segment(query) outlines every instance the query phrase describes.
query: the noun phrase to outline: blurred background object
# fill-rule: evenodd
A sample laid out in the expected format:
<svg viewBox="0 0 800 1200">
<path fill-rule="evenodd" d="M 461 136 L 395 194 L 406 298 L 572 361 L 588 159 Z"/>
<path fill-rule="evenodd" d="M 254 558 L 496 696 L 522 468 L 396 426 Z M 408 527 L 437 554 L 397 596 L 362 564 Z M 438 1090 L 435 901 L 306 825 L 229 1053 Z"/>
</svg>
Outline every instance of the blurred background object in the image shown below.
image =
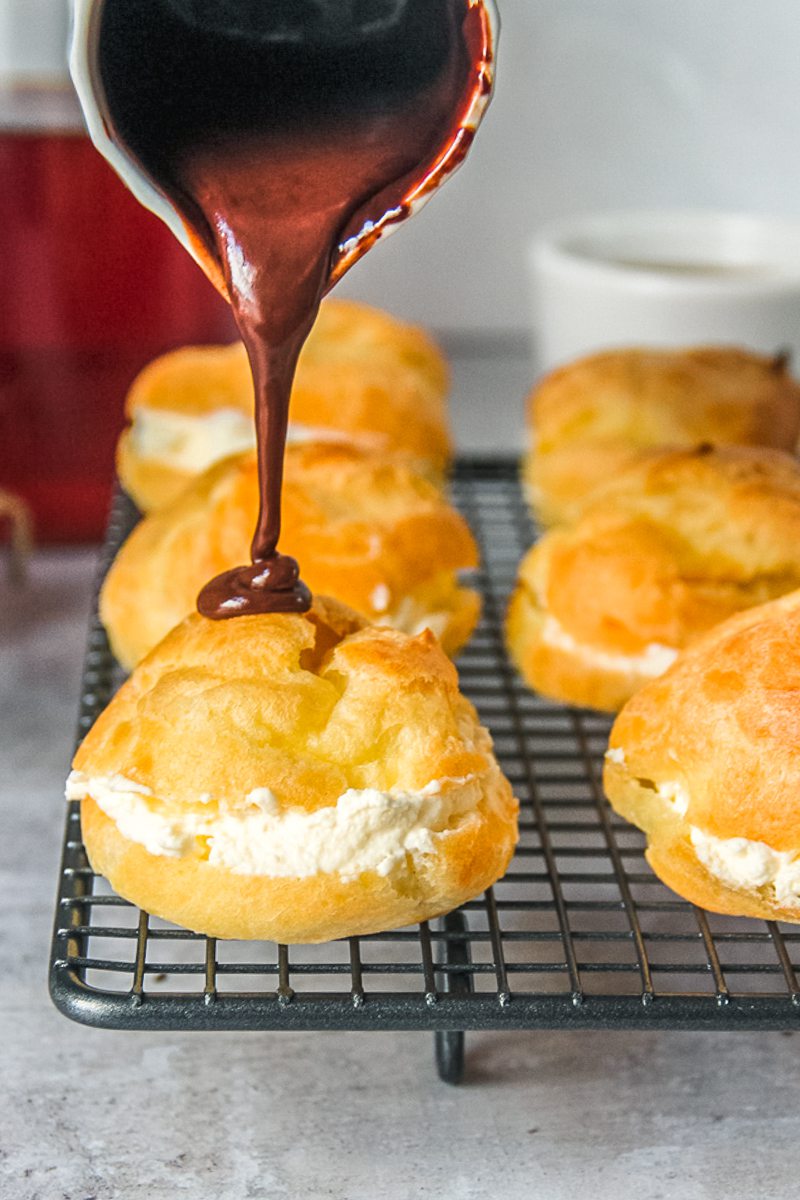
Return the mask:
<svg viewBox="0 0 800 1200">
<path fill-rule="evenodd" d="M 794 169 L 800 130 L 800 91 L 796 79 L 800 7 L 792 0 L 602 0 L 498 0 L 503 22 L 496 98 L 467 165 L 418 218 L 360 262 L 337 290 L 425 324 L 443 336 L 455 366 L 454 419 L 461 450 L 516 451 L 523 445 L 522 400 L 532 381 L 525 246 L 544 224 L 571 214 L 623 209 L 694 209 L 800 218 L 800 178 Z M 125 389 L 137 366 L 169 345 L 228 336 L 227 315 L 196 267 L 159 224 L 132 201 L 78 132 L 65 84 L 66 0 L 0 0 L 0 74 L 4 79 L 0 160 L 0 248 L 5 275 L 0 327 L 0 485 L 24 494 L 37 512 L 39 535 L 83 537 L 98 533 Z"/>
<path fill-rule="evenodd" d="M 541 228 L 527 248 L 533 306 L 531 311 L 536 366 L 546 371 L 594 351 L 635 346 L 682 348 L 694 345 L 740 345 L 773 356 L 779 352 L 800 363 L 800 220 L 696 211 L 625 210 L 566 218 Z"/>
<path fill-rule="evenodd" d="M 102 532 L 109 500 L 116 438 L 122 426 L 124 394 L 137 371 L 155 355 L 184 342 L 226 340 L 234 334 L 227 307 L 165 227 L 132 198 L 87 140 L 66 71 L 67 0 L 0 0 L 0 253 L 3 299 L 0 309 L 0 485 L 23 499 L 33 512 L 35 538 L 48 542 L 96 539 Z"/>
</svg>

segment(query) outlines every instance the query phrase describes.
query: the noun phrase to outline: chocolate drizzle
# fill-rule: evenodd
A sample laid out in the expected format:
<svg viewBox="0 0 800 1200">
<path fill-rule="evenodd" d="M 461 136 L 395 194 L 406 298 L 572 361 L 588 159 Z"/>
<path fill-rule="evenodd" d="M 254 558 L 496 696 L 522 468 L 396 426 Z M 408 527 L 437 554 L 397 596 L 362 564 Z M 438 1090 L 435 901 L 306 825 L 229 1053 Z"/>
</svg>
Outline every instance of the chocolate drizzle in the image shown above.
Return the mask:
<svg viewBox="0 0 800 1200">
<path fill-rule="evenodd" d="M 249 357 L 255 388 L 261 510 L 251 549 L 253 564 L 226 572 L 205 586 L 197 600 L 201 614 L 217 619 L 251 613 L 306 611 L 312 599 L 294 560 L 279 553 L 281 486 L 290 394 L 298 357 L 326 291 L 374 241 L 383 226 L 403 220 L 443 173 L 453 169 L 466 153 L 474 134 L 464 123 L 475 96 L 488 92 L 491 52 L 485 11 L 468 0 L 282 0 L 105 0 L 100 33 L 100 67 L 115 133 L 174 204 L 216 275 L 222 277 Z"/>
<path fill-rule="evenodd" d="M 198 597 L 198 611 L 207 618 L 220 619 L 232 616 L 265 612 L 304 612 L 310 608 L 312 594 L 299 577 L 299 566 L 294 558 L 276 552 L 264 561 L 256 562 L 249 566 L 238 567 L 218 575 L 203 588 Z"/>
</svg>

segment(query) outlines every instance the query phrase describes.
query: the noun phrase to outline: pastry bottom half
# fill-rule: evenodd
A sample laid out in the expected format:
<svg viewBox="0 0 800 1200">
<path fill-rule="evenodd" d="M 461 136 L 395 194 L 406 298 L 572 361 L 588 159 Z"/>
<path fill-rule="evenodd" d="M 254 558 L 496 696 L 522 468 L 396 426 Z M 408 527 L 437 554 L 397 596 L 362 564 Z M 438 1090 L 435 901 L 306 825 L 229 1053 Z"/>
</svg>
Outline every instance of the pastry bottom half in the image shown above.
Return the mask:
<svg viewBox="0 0 800 1200">
<path fill-rule="evenodd" d="M 535 601 L 524 583 L 518 583 L 509 605 L 506 622 L 506 639 L 513 661 L 528 684 L 543 695 L 559 702 L 611 712 L 617 712 L 629 698 L 653 676 L 636 670 L 635 665 L 624 669 L 616 669 L 606 664 L 598 665 L 587 659 L 586 650 L 578 645 L 573 648 L 548 642 L 544 636 L 547 614 Z"/>
<path fill-rule="evenodd" d="M 692 844 L 689 822 L 674 812 L 648 781 L 640 781 L 627 775 L 624 767 L 607 765 L 604 779 L 606 792 L 615 811 L 645 832 L 648 840 L 646 858 L 653 871 L 664 884 L 687 901 L 709 911 L 725 915 L 800 923 L 800 905 L 781 904 L 769 891 L 769 886 L 761 889 L 736 888 L 727 884 L 709 871 L 699 859 Z"/>
<path fill-rule="evenodd" d="M 105 876 L 118 893 L 151 914 L 206 935 L 223 939 L 262 939 L 285 943 L 314 943 L 397 928 L 439 916 L 481 893 L 505 873 L 516 843 L 517 803 L 506 780 L 496 771 L 479 806 L 452 830 L 436 836 L 436 852 L 407 859 L 386 876 L 369 870 L 352 879 L 329 873 L 300 878 L 244 875 L 208 863 L 200 857 L 170 857 L 151 854 L 144 846 L 125 837 L 114 822 L 89 797 L 81 802 L 82 835 L 93 871 Z"/>
</svg>

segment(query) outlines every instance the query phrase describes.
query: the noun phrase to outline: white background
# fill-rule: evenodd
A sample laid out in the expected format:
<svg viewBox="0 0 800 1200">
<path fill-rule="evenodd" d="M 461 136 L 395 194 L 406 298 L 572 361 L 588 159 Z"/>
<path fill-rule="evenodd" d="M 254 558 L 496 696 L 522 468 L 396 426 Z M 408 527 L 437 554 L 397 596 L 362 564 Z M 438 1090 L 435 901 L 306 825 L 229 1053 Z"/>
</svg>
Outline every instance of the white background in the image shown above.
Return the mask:
<svg viewBox="0 0 800 1200">
<path fill-rule="evenodd" d="M 800 3 L 796 0 L 499 0 L 502 21 L 496 98 L 465 167 L 418 218 L 355 268 L 344 288 L 441 329 L 520 331 L 528 322 L 523 247 L 531 232 L 544 221 L 569 213 L 619 207 L 699 207 L 800 215 Z"/>
</svg>

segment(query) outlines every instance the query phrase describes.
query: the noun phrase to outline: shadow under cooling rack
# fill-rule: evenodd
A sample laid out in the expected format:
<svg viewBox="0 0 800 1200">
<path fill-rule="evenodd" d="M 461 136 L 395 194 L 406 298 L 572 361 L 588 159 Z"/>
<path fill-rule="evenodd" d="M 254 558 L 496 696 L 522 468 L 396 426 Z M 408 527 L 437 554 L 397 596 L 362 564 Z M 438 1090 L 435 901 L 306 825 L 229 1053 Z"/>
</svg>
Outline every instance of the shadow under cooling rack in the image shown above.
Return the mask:
<svg viewBox="0 0 800 1200">
<path fill-rule="evenodd" d="M 69 804 L 51 966 L 51 995 L 68 1016 L 93 1025 L 132 1029 L 405 1029 L 454 1030 L 524 1027 L 794 1028 L 800 1023 L 799 927 L 709 915 L 677 898 L 655 879 L 643 858 L 643 837 L 613 814 L 603 798 L 599 777 L 610 724 L 605 717 L 544 702 L 525 687 L 508 664 L 503 647 L 502 616 L 518 562 L 534 537 L 512 462 L 468 460 L 457 467 L 452 494 L 480 541 L 483 565 L 476 578 L 484 600 L 483 620 L 458 664 L 462 685 L 494 737 L 498 757 L 522 804 L 520 845 L 508 873 L 493 889 L 442 920 L 421 926 L 312 947 L 214 941 L 149 917 L 114 894 L 90 869 L 81 840 L 79 805 Z M 122 679 L 96 616 L 90 628 L 78 735 L 85 733 Z M 137 516 L 122 495 L 114 504 L 106 548 L 106 565 Z"/>
</svg>

